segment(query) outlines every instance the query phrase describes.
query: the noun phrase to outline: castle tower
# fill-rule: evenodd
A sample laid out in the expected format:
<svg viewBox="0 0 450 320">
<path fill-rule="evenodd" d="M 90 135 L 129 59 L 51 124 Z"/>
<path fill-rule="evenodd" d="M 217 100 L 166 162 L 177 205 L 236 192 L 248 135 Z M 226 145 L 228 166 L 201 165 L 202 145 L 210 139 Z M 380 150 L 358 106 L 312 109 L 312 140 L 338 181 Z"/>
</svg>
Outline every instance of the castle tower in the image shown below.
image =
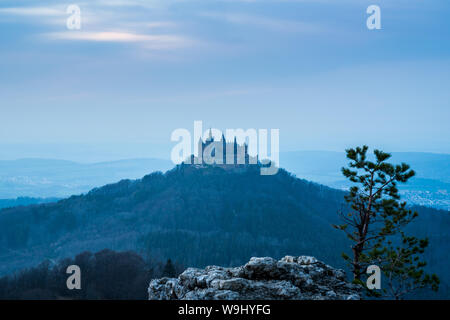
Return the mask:
<svg viewBox="0 0 450 320">
<path fill-rule="evenodd" d="M 237 164 L 238 163 L 237 159 L 238 151 L 238 147 L 236 137 L 234 139 L 233 149 L 234 155 L 233 153 L 234 159 L 233 164 Z"/>
<path fill-rule="evenodd" d="M 203 162 L 203 154 L 204 144 L 202 138 L 200 137 L 198 142 L 197 153 L 197 157 L 193 159 L 195 159 L 195 164 L 202 164 Z"/>
<path fill-rule="evenodd" d="M 222 143 L 222 156 L 223 160 L 222 164 L 226 164 L 226 143 L 227 145 L 226 140 L 224 134 L 222 133 L 221 141 Z"/>
<path fill-rule="evenodd" d="M 249 160 L 248 147 L 247 143 L 244 143 L 244 152 L 245 160 L 245 164 L 249 164 Z"/>
</svg>

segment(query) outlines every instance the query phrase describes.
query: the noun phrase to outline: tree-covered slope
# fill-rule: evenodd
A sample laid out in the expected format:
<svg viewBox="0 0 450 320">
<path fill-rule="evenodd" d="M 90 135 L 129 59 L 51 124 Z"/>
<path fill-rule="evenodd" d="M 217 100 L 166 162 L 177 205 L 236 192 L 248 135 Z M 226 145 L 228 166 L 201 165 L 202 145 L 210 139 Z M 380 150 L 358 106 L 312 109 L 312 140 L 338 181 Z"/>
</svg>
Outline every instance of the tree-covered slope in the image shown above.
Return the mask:
<svg viewBox="0 0 450 320">
<path fill-rule="evenodd" d="M 24 256 L 40 262 L 44 258 L 55 258 L 75 254 L 84 250 L 99 250 L 104 247 L 115 249 L 133 249 L 150 250 L 163 256 L 172 256 L 186 264 L 199 265 L 214 263 L 226 264 L 241 263 L 253 255 L 269 254 L 273 255 L 309 253 L 325 257 L 338 257 L 339 253 L 334 253 L 335 249 L 342 249 L 340 235 L 330 227 L 330 220 L 335 218 L 337 208 L 341 200 L 341 192 L 294 178 L 284 171 L 274 176 L 260 176 L 258 167 L 240 172 L 224 170 L 220 168 L 199 169 L 192 167 L 178 167 L 164 174 L 157 172 L 135 181 L 126 180 L 95 189 L 85 195 L 76 196 L 54 203 L 6 209 L 0 212 L 1 271 L 4 273 L 25 265 Z M 329 242 L 330 238 L 339 240 Z"/>
<path fill-rule="evenodd" d="M 312 255 L 336 267 L 342 266 L 341 252 L 348 249 L 348 243 L 341 233 L 330 226 L 338 220 L 337 211 L 343 209 L 343 192 L 297 178 L 282 170 L 275 176 L 261 176 L 257 167 L 250 167 L 245 170 L 225 170 L 219 167 L 199 168 L 188 166 L 179 166 L 164 174 L 157 171 L 139 180 L 124 180 L 117 183 L 94 189 L 85 195 L 75 196 L 53 203 L 5 209 L 0 212 L 0 273 L 6 273 L 36 264 L 45 259 L 54 259 L 72 256 L 86 250 L 97 251 L 106 248 L 116 250 L 135 250 L 143 254 L 163 259 L 171 258 L 187 266 L 202 266 L 213 264 L 228 266 L 242 264 L 252 256 L 271 256 L 277 258 L 287 255 Z M 442 269 L 447 258 L 438 259 L 434 253 L 440 254 L 448 250 L 449 220 L 448 212 L 430 209 L 423 213 L 423 222 L 427 224 L 426 228 L 415 227 L 422 236 L 431 234 L 430 255 L 436 269 Z M 439 219 L 434 220 L 433 215 L 439 215 Z"/>
</svg>

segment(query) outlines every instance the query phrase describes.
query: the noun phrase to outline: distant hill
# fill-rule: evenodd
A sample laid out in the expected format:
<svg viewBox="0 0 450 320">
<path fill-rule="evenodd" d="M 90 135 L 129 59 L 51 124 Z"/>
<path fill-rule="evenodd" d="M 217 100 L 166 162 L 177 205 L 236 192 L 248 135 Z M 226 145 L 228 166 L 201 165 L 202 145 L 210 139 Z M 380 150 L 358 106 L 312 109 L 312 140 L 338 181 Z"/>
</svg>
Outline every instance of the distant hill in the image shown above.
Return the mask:
<svg viewBox="0 0 450 320">
<path fill-rule="evenodd" d="M 18 197 L 20 198 L 12 199 L 0 199 L 0 209 L 7 208 L 9 208 L 19 206 L 25 206 L 33 204 L 39 204 L 51 202 L 55 202 L 61 199 L 56 198 L 38 198 L 22 197 Z"/>
<path fill-rule="evenodd" d="M 399 185 L 399 189 L 405 200 L 418 205 L 429 206 L 441 209 L 450 210 L 450 155 L 446 154 L 423 153 L 417 152 L 394 152 L 390 160 L 394 163 L 404 162 L 410 165 L 416 172 L 416 176 L 409 181 L 407 185 Z M 291 152 L 280 153 L 280 165 L 300 177 L 335 188 L 342 189 L 348 189 L 349 184 L 343 177 L 340 171 L 342 167 L 347 165 L 347 160 L 344 152 L 318 151 L 295 151 Z"/>
<path fill-rule="evenodd" d="M 169 169 L 173 166 L 171 162 L 167 160 L 157 159 L 133 159 L 95 163 L 80 163 L 62 160 L 44 159 L 21 159 L 17 160 L 0 161 L 0 199 L 5 199 L 21 197 L 30 197 L 41 198 L 56 197 L 60 198 L 87 192 L 93 188 L 118 181 L 125 178 L 136 179 L 141 177 L 149 172 L 158 171 L 165 171 Z"/>
<path fill-rule="evenodd" d="M 296 178 L 283 169 L 275 176 L 261 176 L 257 167 L 250 167 L 242 172 L 225 170 L 215 167 L 199 169 L 191 166 L 179 166 L 165 173 L 155 172 L 139 180 L 123 180 L 117 183 L 94 189 L 85 195 L 75 196 L 53 203 L 6 209 L 0 211 L 0 273 L 4 274 L 37 264 L 45 259 L 56 259 L 74 255 L 86 250 L 97 251 L 106 248 L 114 250 L 131 250 L 160 259 L 172 258 L 186 266 L 203 266 L 212 264 L 231 266 L 242 264 L 252 256 L 271 256 L 277 258 L 287 255 L 312 255 L 334 266 L 342 266 L 341 252 L 348 249 L 348 244 L 342 233 L 332 228 L 331 223 L 337 222 L 337 211 L 343 208 L 343 198 L 344 192 Z M 446 274 L 449 266 L 450 215 L 448 211 L 440 211 L 429 208 L 419 208 L 420 218 L 410 230 L 419 235 L 430 237 L 429 268 L 444 277 L 444 288 L 450 281 Z"/>
<path fill-rule="evenodd" d="M 298 175 L 317 182 L 326 183 L 342 180 L 341 167 L 346 166 L 347 160 L 344 152 L 322 151 L 294 151 L 281 153 L 280 158 L 281 166 Z M 437 180 L 446 183 L 450 183 L 450 154 L 441 154 L 414 152 L 393 152 L 390 161 L 395 163 L 402 162 L 408 163 L 416 172 L 418 178 Z"/>
</svg>

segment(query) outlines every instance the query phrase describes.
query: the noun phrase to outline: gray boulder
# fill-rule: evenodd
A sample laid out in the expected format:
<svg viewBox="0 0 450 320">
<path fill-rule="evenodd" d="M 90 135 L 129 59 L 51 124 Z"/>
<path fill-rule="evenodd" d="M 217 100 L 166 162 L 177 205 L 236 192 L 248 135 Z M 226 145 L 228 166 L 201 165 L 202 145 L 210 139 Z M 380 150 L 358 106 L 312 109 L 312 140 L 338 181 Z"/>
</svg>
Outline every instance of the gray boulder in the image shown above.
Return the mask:
<svg viewBox="0 0 450 320">
<path fill-rule="evenodd" d="M 216 266 L 209 266 L 204 269 L 188 268 L 177 278 L 167 278 L 155 279 L 151 281 L 148 290 L 150 300 L 234 300 L 238 299 L 245 300 L 282 300 L 286 299 L 301 300 L 359 300 L 361 296 L 361 287 L 346 281 L 345 272 L 340 269 L 335 269 L 319 261 L 315 257 L 303 256 L 296 257 L 287 256 L 278 261 L 269 257 L 258 258 L 254 257 L 243 266 L 232 268 L 227 268 Z"/>
</svg>

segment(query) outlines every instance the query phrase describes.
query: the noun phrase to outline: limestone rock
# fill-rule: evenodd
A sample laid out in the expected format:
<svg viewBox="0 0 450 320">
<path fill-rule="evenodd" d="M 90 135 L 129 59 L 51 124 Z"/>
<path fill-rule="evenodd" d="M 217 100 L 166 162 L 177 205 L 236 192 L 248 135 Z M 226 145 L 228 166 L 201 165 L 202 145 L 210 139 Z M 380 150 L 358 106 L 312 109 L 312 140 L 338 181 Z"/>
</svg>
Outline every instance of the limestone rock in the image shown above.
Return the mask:
<svg viewBox="0 0 450 320">
<path fill-rule="evenodd" d="M 177 278 L 167 278 L 155 279 L 151 281 L 148 289 L 149 299 L 166 300 L 180 299 L 185 300 L 234 300 L 238 299 L 245 300 L 265 299 L 326 300 L 360 300 L 361 288 L 346 281 L 345 272 L 327 265 L 313 257 L 305 256 L 294 257 L 287 256 L 278 261 L 269 257 L 258 258 L 254 257 L 243 266 L 232 268 L 227 268 L 216 266 L 209 266 L 204 269 L 188 268 Z"/>
</svg>

